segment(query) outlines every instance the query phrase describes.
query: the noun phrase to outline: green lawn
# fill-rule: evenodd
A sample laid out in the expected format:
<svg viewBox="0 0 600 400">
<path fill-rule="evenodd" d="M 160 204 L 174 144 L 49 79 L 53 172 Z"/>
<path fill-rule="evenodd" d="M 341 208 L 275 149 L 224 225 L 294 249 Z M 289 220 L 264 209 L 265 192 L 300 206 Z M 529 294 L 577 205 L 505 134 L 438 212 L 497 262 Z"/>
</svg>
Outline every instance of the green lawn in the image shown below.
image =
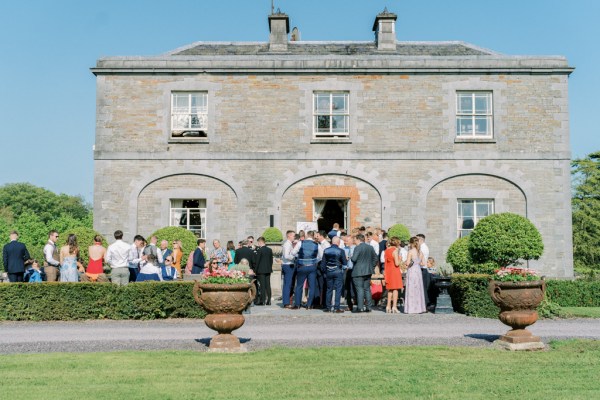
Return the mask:
<svg viewBox="0 0 600 400">
<path fill-rule="evenodd" d="M 593 318 L 600 318 L 600 307 L 562 307 L 563 314 L 567 317 L 572 317 Z"/>
<path fill-rule="evenodd" d="M 384 399 L 429 398 L 440 399 L 489 398 L 552 399 L 585 399 L 600 398 L 600 341 L 568 341 L 554 343 L 550 351 L 513 353 L 494 349 L 434 347 L 371 347 L 288 349 L 278 348 L 243 354 L 212 354 L 200 352 L 165 351 L 69 354 L 63 353 L 0 356 L 0 399 L 291 399 Z"/>
</svg>

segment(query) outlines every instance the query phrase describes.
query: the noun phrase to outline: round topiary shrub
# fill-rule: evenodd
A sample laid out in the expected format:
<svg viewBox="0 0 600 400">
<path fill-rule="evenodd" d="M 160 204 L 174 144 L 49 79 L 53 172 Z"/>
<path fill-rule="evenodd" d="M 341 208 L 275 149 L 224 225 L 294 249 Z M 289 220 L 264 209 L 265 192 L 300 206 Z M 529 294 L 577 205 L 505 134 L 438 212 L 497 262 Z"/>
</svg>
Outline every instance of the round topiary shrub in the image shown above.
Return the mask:
<svg viewBox="0 0 600 400">
<path fill-rule="evenodd" d="M 61 232 L 61 240 L 57 244 L 59 248 L 65 245 L 68 237 L 71 234 L 75 234 L 77 238 L 77 241 L 80 251 L 79 255 L 80 259 L 84 265 L 87 265 L 89 261 L 89 247 L 94 244 L 94 237 L 99 234 L 102 238 L 102 245 L 107 248 L 108 244 L 106 239 L 96 231 L 92 229 L 85 227 L 80 226 L 69 229 L 66 229 L 64 233 Z"/>
<path fill-rule="evenodd" d="M 452 265 L 453 271 L 458 273 L 479 274 L 491 274 L 495 272 L 495 270 L 499 268 L 499 265 L 492 261 L 481 263 L 475 263 L 472 258 L 469 248 L 469 235 L 456 240 L 448 249 L 446 257 L 446 262 Z"/>
<path fill-rule="evenodd" d="M 400 239 L 401 241 L 408 242 L 410 238 L 410 233 L 409 229 L 405 226 L 401 224 L 396 224 L 392 226 L 391 226 L 388 231 L 388 236 L 389 238 L 396 237 Z"/>
<path fill-rule="evenodd" d="M 149 240 L 150 237 L 157 236 L 159 245 L 162 240 L 167 240 L 169 243 L 168 247 L 172 250 L 172 243 L 176 240 L 180 240 L 183 254 L 181 265 L 184 269 L 189 253 L 197 247 L 197 243 L 198 237 L 192 232 L 184 228 L 178 227 L 163 227 L 149 235 L 146 239 Z"/>
<path fill-rule="evenodd" d="M 283 237 L 282 233 L 278 228 L 274 227 L 268 227 L 262 234 L 262 235 L 265 239 L 266 242 L 281 242 L 283 241 Z"/>
<path fill-rule="evenodd" d="M 541 235 L 537 229 L 527 218 L 511 213 L 502 213 L 488 216 L 479 221 L 469 238 L 469 248 L 472 259 L 478 263 L 494 262 L 503 267 L 511 265 L 517 265 L 520 260 L 538 259 L 542 254 L 544 248 Z"/>
</svg>

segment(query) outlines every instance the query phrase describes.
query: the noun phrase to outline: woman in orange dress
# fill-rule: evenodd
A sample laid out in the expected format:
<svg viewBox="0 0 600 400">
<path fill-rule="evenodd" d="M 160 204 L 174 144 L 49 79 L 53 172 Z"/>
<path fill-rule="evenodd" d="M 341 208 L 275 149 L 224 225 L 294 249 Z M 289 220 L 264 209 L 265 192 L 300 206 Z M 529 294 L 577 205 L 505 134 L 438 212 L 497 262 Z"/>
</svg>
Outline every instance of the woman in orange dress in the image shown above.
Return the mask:
<svg viewBox="0 0 600 400">
<path fill-rule="evenodd" d="M 400 263 L 398 251 L 399 239 L 396 237 L 392 237 L 388 242 L 388 246 L 384 254 L 385 266 L 384 273 L 387 292 L 387 302 L 386 313 L 398 313 L 397 303 L 398 301 L 398 290 L 403 289 L 402 272 L 400 268 Z"/>
<path fill-rule="evenodd" d="M 173 253 L 172 251 L 173 260 L 172 267 L 173 267 L 177 270 L 178 276 L 182 276 L 181 273 L 181 263 L 183 254 L 183 250 L 181 247 L 181 243 L 179 240 L 175 240 L 174 242 L 173 240 Z"/>
</svg>

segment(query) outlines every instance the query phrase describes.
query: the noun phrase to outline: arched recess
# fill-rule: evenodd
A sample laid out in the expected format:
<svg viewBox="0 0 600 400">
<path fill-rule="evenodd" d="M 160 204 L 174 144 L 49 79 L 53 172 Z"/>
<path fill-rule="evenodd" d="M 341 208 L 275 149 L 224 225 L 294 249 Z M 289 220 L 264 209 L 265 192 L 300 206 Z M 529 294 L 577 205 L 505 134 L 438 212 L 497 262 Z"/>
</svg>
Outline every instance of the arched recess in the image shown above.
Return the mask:
<svg viewBox="0 0 600 400">
<path fill-rule="evenodd" d="M 448 247 L 459 237 L 459 226 L 467 228 L 459 223 L 458 204 L 463 200 L 474 200 L 481 201 L 480 205 L 487 204 L 493 206 L 492 213 L 512 212 L 520 215 L 527 216 L 528 200 L 522 188 L 501 177 L 487 174 L 465 174 L 449 177 L 438 182 L 429 190 L 423 207 L 425 223 L 423 232 L 427 234 L 427 241 L 432 252 L 432 256 L 444 261 Z"/>
<path fill-rule="evenodd" d="M 246 197 L 243 192 L 241 184 L 232 178 L 236 175 L 221 167 L 214 167 L 207 162 L 200 165 L 188 163 L 186 160 L 183 165 L 179 164 L 171 165 L 160 164 L 153 168 L 146 169 L 140 178 L 132 181 L 128 190 L 129 195 L 128 206 L 129 211 L 127 224 L 130 234 L 135 234 L 140 232 L 137 222 L 138 218 L 138 199 L 143 190 L 154 182 L 160 180 L 174 178 L 187 175 L 204 177 L 212 179 L 217 183 L 226 187 L 232 192 L 236 203 L 236 209 L 242 209 L 245 207 Z M 237 223 L 233 223 L 229 229 L 235 229 L 234 237 L 241 237 L 241 233 L 244 229 L 244 225 Z M 181 190 L 186 190 L 193 187 L 188 183 L 180 187 L 173 187 L 172 190 L 179 190 L 182 196 Z M 210 191 L 212 189 L 204 188 Z"/>
<path fill-rule="evenodd" d="M 369 183 L 355 177 L 332 174 L 322 174 L 314 175 L 298 181 L 286 188 L 282 196 L 280 204 L 281 212 L 281 225 L 284 230 L 296 228 L 296 221 L 313 221 L 313 199 L 345 199 L 348 203 L 345 211 L 349 214 L 347 220 L 351 228 L 364 225 L 382 226 L 382 198 L 376 188 Z"/>
<path fill-rule="evenodd" d="M 268 196 L 274 207 L 269 212 L 275 216 L 275 225 L 281 227 L 281 229 L 289 229 L 282 225 L 282 202 L 284 195 L 290 187 L 303 180 L 310 178 L 324 176 L 338 176 L 340 179 L 348 177 L 361 181 L 373 187 L 379 196 L 380 202 L 381 226 L 389 226 L 392 220 L 391 216 L 395 215 L 395 209 L 393 205 L 395 200 L 395 194 L 388 190 L 389 182 L 386 178 L 380 176 L 378 171 L 374 169 L 365 167 L 365 165 L 347 160 L 342 161 L 338 160 L 320 161 L 311 161 L 310 166 L 299 166 L 296 171 L 289 170 L 282 179 L 274 182 L 274 192 Z"/>
</svg>

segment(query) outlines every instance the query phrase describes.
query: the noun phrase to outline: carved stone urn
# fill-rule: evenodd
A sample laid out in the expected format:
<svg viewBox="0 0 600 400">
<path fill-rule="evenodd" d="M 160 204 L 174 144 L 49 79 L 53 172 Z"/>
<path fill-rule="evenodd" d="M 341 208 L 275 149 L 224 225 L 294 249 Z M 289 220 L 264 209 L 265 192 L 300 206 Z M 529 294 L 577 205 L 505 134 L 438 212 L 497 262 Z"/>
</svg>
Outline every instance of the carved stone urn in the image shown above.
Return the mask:
<svg viewBox="0 0 600 400">
<path fill-rule="evenodd" d="M 256 295 L 256 289 L 254 283 L 222 284 L 207 284 L 196 281 L 193 289 L 193 293 L 195 300 L 208 314 L 204 320 L 208 327 L 218 332 L 218 334 L 212 337 L 209 346 L 209 351 L 232 352 L 243 350 L 238 337 L 232 334 L 233 331 L 241 327 L 245 321 L 242 311 L 253 301 Z"/>
<path fill-rule="evenodd" d="M 491 280 L 489 284 L 489 290 L 492 300 L 500 309 L 499 318 L 503 323 L 513 328 L 495 342 L 500 346 L 510 350 L 532 350 L 543 349 L 545 345 L 541 341 L 539 337 L 533 336 L 531 332 L 525 328 L 535 323 L 538 319 L 537 306 L 543 301 L 546 285 L 544 280 L 512 282 L 504 282 Z"/>
</svg>

